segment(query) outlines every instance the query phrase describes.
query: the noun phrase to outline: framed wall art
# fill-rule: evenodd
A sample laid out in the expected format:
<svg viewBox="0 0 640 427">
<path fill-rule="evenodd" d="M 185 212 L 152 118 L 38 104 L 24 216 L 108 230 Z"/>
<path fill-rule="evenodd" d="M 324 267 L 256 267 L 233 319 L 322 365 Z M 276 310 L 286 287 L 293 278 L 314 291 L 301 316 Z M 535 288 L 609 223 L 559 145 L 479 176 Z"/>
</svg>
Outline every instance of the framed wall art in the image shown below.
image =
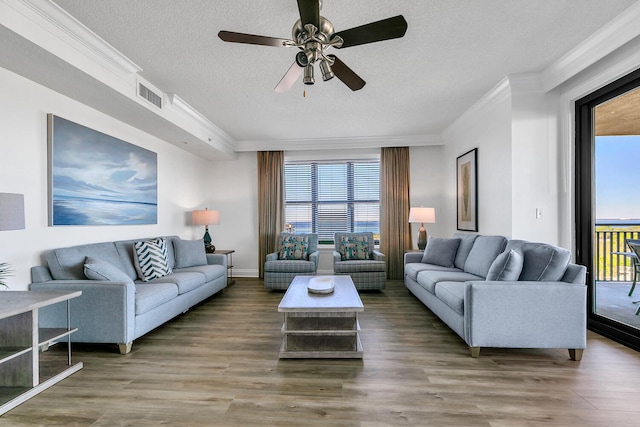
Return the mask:
<svg viewBox="0 0 640 427">
<path fill-rule="evenodd" d="M 157 154 L 153 152 L 57 116 L 48 113 L 48 156 L 49 226 L 68 225 L 112 225 L 157 224 Z"/>
<path fill-rule="evenodd" d="M 456 163 L 457 202 L 457 229 L 465 231 L 478 231 L 478 195 L 477 172 L 477 148 L 471 150 L 457 158 Z"/>
</svg>

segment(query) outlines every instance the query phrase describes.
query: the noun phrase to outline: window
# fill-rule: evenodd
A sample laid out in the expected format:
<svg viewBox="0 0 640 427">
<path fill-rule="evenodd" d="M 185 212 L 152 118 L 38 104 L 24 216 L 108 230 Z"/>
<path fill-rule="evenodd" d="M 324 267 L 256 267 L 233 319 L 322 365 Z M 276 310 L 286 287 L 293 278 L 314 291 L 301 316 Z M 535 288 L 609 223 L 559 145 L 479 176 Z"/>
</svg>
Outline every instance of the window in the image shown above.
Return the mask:
<svg viewBox="0 0 640 427">
<path fill-rule="evenodd" d="M 379 219 L 380 207 L 380 161 L 332 161 L 330 162 L 285 162 L 285 221 L 298 233 L 318 233 L 319 243 L 333 243 L 334 232 L 373 232 L 377 242 L 379 238 L 380 223 Z"/>
</svg>

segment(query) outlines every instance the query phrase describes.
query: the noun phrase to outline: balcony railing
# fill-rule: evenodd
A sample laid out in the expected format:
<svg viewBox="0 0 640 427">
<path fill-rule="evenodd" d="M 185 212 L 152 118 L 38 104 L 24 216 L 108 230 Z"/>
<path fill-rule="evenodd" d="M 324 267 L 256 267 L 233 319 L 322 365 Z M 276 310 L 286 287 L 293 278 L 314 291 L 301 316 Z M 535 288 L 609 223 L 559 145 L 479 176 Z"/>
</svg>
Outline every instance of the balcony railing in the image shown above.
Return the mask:
<svg viewBox="0 0 640 427">
<path fill-rule="evenodd" d="M 625 239 L 638 239 L 640 235 L 640 226 L 637 221 L 633 223 L 617 223 L 613 224 L 605 223 L 597 223 L 596 228 L 595 243 L 595 279 L 601 281 L 633 281 L 633 266 L 630 257 L 615 253 L 618 252 L 629 252 L 630 250 L 626 244 Z"/>
</svg>

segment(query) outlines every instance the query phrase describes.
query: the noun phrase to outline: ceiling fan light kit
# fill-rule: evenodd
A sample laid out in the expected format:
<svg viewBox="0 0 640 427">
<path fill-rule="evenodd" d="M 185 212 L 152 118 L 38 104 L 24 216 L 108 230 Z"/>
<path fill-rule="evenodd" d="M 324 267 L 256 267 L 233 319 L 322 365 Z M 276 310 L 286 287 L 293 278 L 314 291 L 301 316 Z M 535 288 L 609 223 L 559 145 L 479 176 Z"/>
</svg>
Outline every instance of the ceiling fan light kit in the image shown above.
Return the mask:
<svg viewBox="0 0 640 427">
<path fill-rule="evenodd" d="M 314 71 L 314 65 L 317 61 L 324 81 L 330 80 L 335 76 L 353 91 L 361 89 L 367 83 L 334 55 L 325 52 L 332 47 L 338 49 L 386 40 L 403 37 L 407 29 L 407 23 L 402 15 L 396 16 L 335 33 L 334 28 L 330 21 L 320 15 L 322 0 L 297 0 L 300 17 L 293 26 L 292 33 L 292 40 L 225 31 L 221 31 L 217 34 L 221 40 L 228 42 L 278 47 L 296 47 L 300 50 L 295 57 L 295 61 L 275 88 L 275 92 L 284 92 L 291 88 L 301 74 L 303 74 L 303 84 L 311 85 L 315 84 Z"/>
</svg>

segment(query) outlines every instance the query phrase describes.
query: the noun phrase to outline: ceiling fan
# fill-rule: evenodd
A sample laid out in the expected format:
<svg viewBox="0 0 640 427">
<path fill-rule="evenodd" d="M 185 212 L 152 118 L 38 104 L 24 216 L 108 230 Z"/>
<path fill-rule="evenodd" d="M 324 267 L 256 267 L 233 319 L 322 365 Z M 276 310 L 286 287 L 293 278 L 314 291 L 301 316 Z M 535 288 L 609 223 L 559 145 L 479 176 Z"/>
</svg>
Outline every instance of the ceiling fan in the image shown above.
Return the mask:
<svg viewBox="0 0 640 427">
<path fill-rule="evenodd" d="M 226 42 L 252 44 L 276 47 L 297 47 L 300 51 L 296 54 L 294 62 L 275 88 L 275 92 L 283 92 L 289 90 L 301 74 L 304 73 L 303 82 L 308 85 L 314 84 L 314 64 L 318 61 L 324 82 L 336 76 L 353 91 L 361 89 L 367 83 L 336 56 L 325 52 L 331 47 L 339 49 L 386 40 L 403 37 L 407 29 L 407 23 L 402 15 L 396 16 L 335 33 L 330 21 L 319 15 L 323 0 L 297 0 L 300 17 L 293 26 L 292 33 L 292 39 L 285 39 L 227 31 L 222 31 L 218 33 L 219 38 Z"/>
</svg>

